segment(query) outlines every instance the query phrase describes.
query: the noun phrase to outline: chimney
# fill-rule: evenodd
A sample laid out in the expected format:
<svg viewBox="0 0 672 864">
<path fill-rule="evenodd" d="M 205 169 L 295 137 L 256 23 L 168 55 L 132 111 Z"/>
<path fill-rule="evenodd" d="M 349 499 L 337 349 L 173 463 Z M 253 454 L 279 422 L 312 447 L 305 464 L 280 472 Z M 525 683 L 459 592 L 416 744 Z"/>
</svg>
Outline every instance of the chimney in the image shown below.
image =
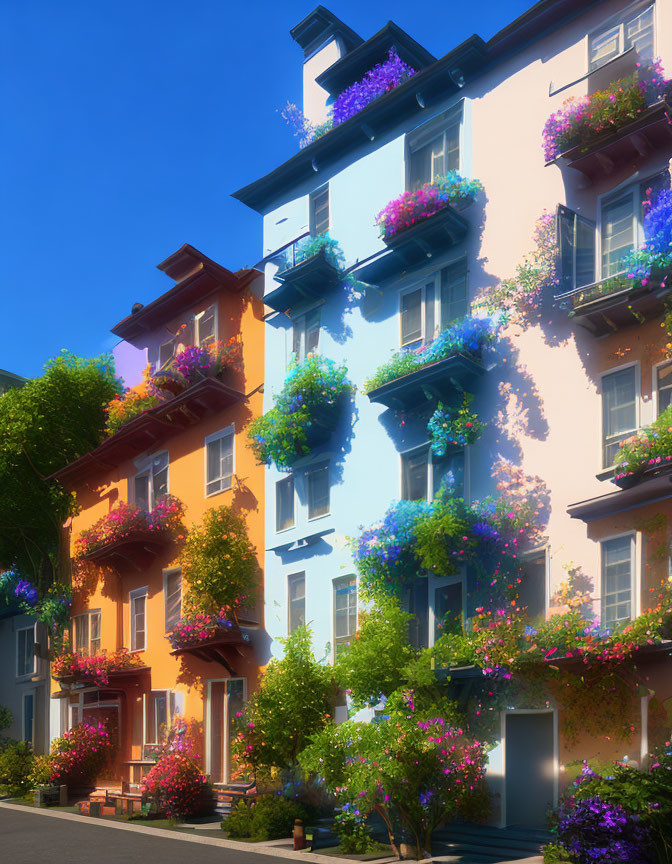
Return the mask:
<svg viewBox="0 0 672 864">
<path fill-rule="evenodd" d="M 316 83 L 316 77 L 364 41 L 361 37 L 323 6 L 319 6 L 291 30 L 290 34 L 303 50 L 304 54 L 303 77 L 303 114 L 309 122 L 315 125 L 323 123 L 328 117 L 328 92 Z"/>
</svg>

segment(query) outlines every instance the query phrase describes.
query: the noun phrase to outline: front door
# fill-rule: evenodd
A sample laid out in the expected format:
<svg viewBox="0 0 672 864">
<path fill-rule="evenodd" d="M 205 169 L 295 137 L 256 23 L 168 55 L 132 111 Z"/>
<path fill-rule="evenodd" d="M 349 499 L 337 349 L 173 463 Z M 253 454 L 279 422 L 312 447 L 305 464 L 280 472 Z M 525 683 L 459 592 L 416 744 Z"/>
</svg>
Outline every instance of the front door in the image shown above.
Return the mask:
<svg viewBox="0 0 672 864">
<path fill-rule="evenodd" d="M 523 713 L 514 712 L 505 714 L 505 762 L 506 826 L 547 827 L 547 812 L 554 807 L 556 791 L 555 764 L 555 728 L 553 712 L 543 712 Z"/>
<path fill-rule="evenodd" d="M 214 783 L 231 783 L 232 775 L 231 743 L 235 735 L 234 728 L 237 712 L 242 711 L 246 695 L 246 680 L 241 678 L 209 682 L 208 719 L 208 771 Z"/>
</svg>

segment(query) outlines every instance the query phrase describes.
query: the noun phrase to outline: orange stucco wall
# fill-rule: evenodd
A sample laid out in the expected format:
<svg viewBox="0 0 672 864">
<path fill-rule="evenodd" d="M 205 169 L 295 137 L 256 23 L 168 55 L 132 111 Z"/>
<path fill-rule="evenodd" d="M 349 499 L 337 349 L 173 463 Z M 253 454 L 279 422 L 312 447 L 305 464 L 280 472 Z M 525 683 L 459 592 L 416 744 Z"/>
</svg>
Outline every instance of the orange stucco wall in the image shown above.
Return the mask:
<svg viewBox="0 0 672 864">
<path fill-rule="evenodd" d="M 169 492 L 184 502 L 186 528 L 201 522 L 206 510 L 226 504 L 242 514 L 246 521 L 249 537 L 257 552 L 259 564 L 259 599 L 255 615 L 261 626 L 263 605 L 264 487 L 263 467 L 257 464 L 246 442 L 246 428 L 251 419 L 262 412 L 264 358 L 263 305 L 249 290 L 236 294 L 222 288 L 217 294 L 219 339 L 226 340 L 239 334 L 243 344 L 243 372 L 230 385 L 250 396 L 246 401 L 208 417 L 136 457 L 141 459 L 157 451 L 169 452 Z M 146 650 L 138 653 L 151 672 L 122 685 L 120 762 L 140 758 L 142 695 L 150 690 L 168 690 L 184 693 L 184 717 L 204 720 L 206 681 L 230 677 L 225 667 L 215 662 L 208 662 L 188 655 L 183 659 L 171 656 L 171 646 L 166 638 L 163 570 L 175 565 L 180 550 L 175 545 L 163 550 L 154 558 L 95 568 L 96 577 L 81 590 L 75 592 L 72 609 L 73 617 L 89 609 L 101 609 L 101 646 L 107 652 L 130 647 L 130 615 L 129 592 L 147 585 L 146 628 Z M 81 512 L 72 520 L 71 537 L 73 543 L 80 533 L 110 511 L 118 502 L 132 500 L 132 484 L 136 469 L 135 460 L 131 459 L 112 471 L 102 470 L 95 480 L 75 489 Z M 234 423 L 234 477 L 232 489 L 207 497 L 205 491 L 205 437 Z M 258 666 L 253 644 L 244 648 L 235 668 L 237 675 L 247 679 L 248 692 L 255 688 Z M 196 306 L 186 310 L 175 320 L 166 322 L 166 330 L 174 332 L 180 321 L 214 303 L 212 294 Z M 166 341 L 165 331 L 148 335 L 148 343 Z M 183 596 L 188 586 L 183 583 Z"/>
</svg>

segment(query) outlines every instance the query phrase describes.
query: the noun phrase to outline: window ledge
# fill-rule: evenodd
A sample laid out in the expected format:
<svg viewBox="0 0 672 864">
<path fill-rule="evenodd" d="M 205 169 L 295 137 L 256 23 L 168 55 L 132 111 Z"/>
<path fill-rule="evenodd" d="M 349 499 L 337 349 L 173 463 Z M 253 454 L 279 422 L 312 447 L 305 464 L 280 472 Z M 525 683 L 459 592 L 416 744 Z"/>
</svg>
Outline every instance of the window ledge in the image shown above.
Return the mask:
<svg viewBox="0 0 672 864">
<path fill-rule="evenodd" d="M 615 475 L 615 467 L 611 466 L 596 473 L 596 478 L 600 481 L 611 480 Z"/>
<path fill-rule="evenodd" d="M 302 536 L 294 540 L 288 540 L 285 542 L 266 548 L 266 551 L 274 551 L 277 553 L 281 553 L 298 550 L 304 547 L 314 544 L 324 537 L 335 532 L 335 528 L 329 528 Z"/>
</svg>

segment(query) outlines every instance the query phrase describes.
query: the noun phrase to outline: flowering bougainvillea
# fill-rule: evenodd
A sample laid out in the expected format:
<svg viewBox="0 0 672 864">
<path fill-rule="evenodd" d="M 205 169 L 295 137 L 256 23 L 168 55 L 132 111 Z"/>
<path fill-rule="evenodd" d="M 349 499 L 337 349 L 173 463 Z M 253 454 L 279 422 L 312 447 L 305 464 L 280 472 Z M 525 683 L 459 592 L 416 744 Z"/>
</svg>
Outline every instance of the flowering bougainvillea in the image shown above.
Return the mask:
<svg viewBox="0 0 672 864">
<path fill-rule="evenodd" d="M 320 355 L 311 355 L 302 362 L 291 367 L 281 391 L 275 400 L 275 406 L 262 416 L 254 419 L 248 429 L 249 442 L 255 456 L 260 463 L 269 465 L 273 463 L 280 469 L 290 469 L 298 459 L 310 453 L 310 440 L 319 431 L 333 431 L 340 415 L 345 398 L 352 390 L 352 386 L 346 379 L 347 369 Z"/>
<path fill-rule="evenodd" d="M 645 240 L 642 247 L 629 253 L 623 263 L 623 267 L 628 270 L 627 278 L 652 288 L 665 287 L 672 264 L 672 191 L 668 188 L 659 191 L 653 200 L 651 190 L 643 203 L 644 215 L 643 223 Z"/>
<path fill-rule="evenodd" d="M 556 214 L 545 211 L 537 220 L 533 234 L 533 250 L 516 266 L 516 274 L 512 278 L 503 280 L 492 288 L 479 300 L 477 306 L 483 308 L 490 315 L 502 317 L 504 323 L 513 323 L 525 329 L 533 316 L 537 313 L 544 299 L 553 295 L 559 284 Z"/>
<path fill-rule="evenodd" d="M 51 755 L 51 782 L 55 784 L 80 785 L 90 785 L 102 771 L 113 748 L 108 730 L 104 724 L 100 722 L 95 725 L 87 723 L 82 723 L 74 727 L 52 742 Z"/>
<path fill-rule="evenodd" d="M 456 355 L 461 355 L 471 359 L 480 359 L 483 350 L 488 346 L 493 344 L 497 337 L 497 329 L 489 319 L 468 316 L 444 329 L 433 341 L 415 350 L 409 350 L 395 353 L 392 358 L 378 368 L 374 376 L 366 381 L 364 385 L 365 392 L 370 392 L 388 382 L 412 373 L 431 363 Z"/>
<path fill-rule="evenodd" d="M 571 799 L 564 803 L 558 815 L 557 836 L 563 848 L 567 850 L 576 864 L 614 864 L 620 862 L 631 864 L 651 864 L 647 834 L 638 817 L 631 814 L 622 806 L 610 804 L 597 797 L 578 801 Z"/>
<path fill-rule="evenodd" d="M 376 224 L 380 227 L 381 236 L 386 240 L 394 237 L 410 227 L 430 217 L 450 205 L 462 205 L 472 201 L 483 188 L 481 182 L 475 179 L 467 180 L 454 171 L 450 171 L 445 175 L 425 184 L 415 191 L 407 191 L 389 203 L 376 217 Z"/>
<path fill-rule="evenodd" d="M 483 432 L 486 424 L 479 420 L 477 415 L 470 410 L 473 394 L 465 393 L 462 405 L 445 407 L 440 401 L 428 424 L 428 428 L 431 450 L 436 456 L 444 456 L 449 448 L 469 446 L 476 442 Z"/>
<path fill-rule="evenodd" d="M 81 559 L 99 549 L 117 542 L 137 533 L 150 533 L 179 536 L 182 529 L 182 519 L 184 515 L 184 506 L 179 499 L 171 495 L 165 495 L 158 498 L 152 512 L 145 511 L 135 504 L 122 502 L 88 529 L 84 530 L 75 542 L 75 557 Z"/>
<path fill-rule="evenodd" d="M 622 127 L 634 121 L 648 107 L 665 96 L 669 86 L 659 61 L 647 66 L 640 66 L 632 75 L 614 82 L 606 89 L 581 98 L 570 97 L 557 112 L 552 113 L 544 126 L 543 137 L 544 156 L 547 162 L 576 147 L 587 148 Z"/>
<path fill-rule="evenodd" d="M 57 680 L 68 678 L 73 678 L 81 683 L 92 684 L 96 686 L 108 686 L 110 673 L 121 672 L 141 667 L 145 664 L 137 654 L 128 652 L 126 648 L 114 652 L 91 656 L 75 652 L 59 655 L 52 660 L 51 670 L 52 676 Z"/>
<path fill-rule="evenodd" d="M 220 633 L 224 633 L 233 629 L 235 622 L 231 620 L 229 610 L 222 608 L 217 615 L 204 612 L 199 612 L 189 616 L 182 617 L 176 624 L 171 633 L 167 636 L 173 649 L 177 649 L 194 646 L 217 637 Z"/>
</svg>

